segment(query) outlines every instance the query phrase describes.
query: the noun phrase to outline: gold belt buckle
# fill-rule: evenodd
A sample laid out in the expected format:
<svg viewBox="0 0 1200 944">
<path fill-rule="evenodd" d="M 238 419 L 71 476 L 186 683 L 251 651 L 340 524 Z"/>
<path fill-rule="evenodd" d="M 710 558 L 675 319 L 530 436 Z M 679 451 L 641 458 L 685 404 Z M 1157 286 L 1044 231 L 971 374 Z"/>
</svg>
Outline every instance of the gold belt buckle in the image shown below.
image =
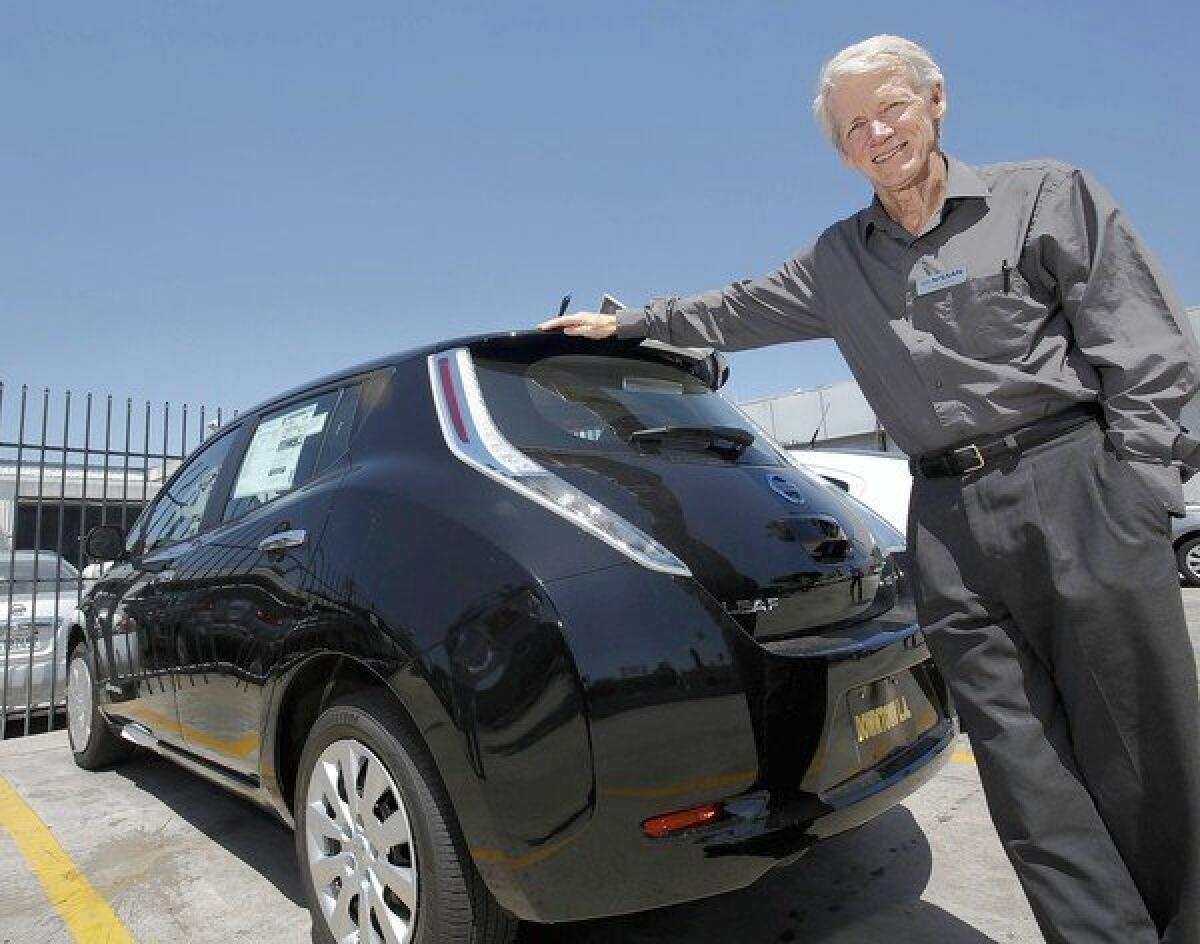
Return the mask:
<svg viewBox="0 0 1200 944">
<path fill-rule="evenodd" d="M 974 460 L 976 464 L 964 470 L 962 474 L 966 474 L 977 470 L 983 468 L 985 464 L 985 460 L 978 446 L 973 443 L 963 448 L 968 449 L 974 452 Z"/>
</svg>

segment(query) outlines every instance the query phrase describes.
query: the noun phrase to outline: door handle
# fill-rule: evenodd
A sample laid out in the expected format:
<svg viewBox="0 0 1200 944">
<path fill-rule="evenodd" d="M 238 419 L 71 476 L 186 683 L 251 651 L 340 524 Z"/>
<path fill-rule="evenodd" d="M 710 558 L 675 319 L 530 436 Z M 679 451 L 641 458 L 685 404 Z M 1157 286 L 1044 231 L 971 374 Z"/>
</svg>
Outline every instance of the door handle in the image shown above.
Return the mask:
<svg viewBox="0 0 1200 944">
<path fill-rule="evenodd" d="M 301 546 L 306 543 L 306 531 L 302 529 L 275 532 L 257 543 L 260 550 L 266 552 L 276 552 Z"/>
</svg>

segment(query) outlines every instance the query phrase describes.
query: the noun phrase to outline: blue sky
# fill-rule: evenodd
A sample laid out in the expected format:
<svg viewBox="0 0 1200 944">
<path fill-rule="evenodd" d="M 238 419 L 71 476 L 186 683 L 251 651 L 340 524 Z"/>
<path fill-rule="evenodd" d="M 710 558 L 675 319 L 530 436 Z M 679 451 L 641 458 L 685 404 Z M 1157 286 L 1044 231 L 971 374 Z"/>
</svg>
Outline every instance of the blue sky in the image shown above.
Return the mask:
<svg viewBox="0 0 1200 944">
<path fill-rule="evenodd" d="M 589 307 L 607 290 L 632 303 L 653 295 L 697 291 L 769 269 L 869 198 L 863 182 L 841 166 L 816 131 L 809 108 L 816 71 L 837 48 L 875 32 L 901 32 L 929 46 L 949 78 L 946 148 L 972 162 L 1050 155 L 1088 166 L 1116 194 L 1189 303 L 1200 303 L 1196 232 L 1200 127 L 1194 46 L 1200 39 L 1200 3 L 887 3 L 715 2 L 303 3 L 195 2 L 9 3 L 0 8 L 0 325 L 0 379 L 7 383 L 238 408 L 333 369 L 443 337 L 529 326 L 553 310 L 564 292 Z M 730 394 L 741 399 L 842 379 L 848 371 L 830 343 L 816 342 L 734 355 Z"/>
</svg>

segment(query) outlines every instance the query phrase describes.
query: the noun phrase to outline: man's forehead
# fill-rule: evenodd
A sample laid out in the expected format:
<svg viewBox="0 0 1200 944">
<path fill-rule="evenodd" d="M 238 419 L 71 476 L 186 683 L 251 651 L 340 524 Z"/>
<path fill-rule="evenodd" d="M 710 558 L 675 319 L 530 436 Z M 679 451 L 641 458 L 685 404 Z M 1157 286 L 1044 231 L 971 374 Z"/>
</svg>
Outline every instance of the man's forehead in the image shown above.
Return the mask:
<svg viewBox="0 0 1200 944">
<path fill-rule="evenodd" d="M 867 73 L 846 75 L 839 78 L 833 87 L 831 99 L 834 111 L 838 113 L 859 109 L 889 95 L 902 93 L 908 96 L 918 96 L 913 80 L 907 69 L 898 65 Z"/>
</svg>

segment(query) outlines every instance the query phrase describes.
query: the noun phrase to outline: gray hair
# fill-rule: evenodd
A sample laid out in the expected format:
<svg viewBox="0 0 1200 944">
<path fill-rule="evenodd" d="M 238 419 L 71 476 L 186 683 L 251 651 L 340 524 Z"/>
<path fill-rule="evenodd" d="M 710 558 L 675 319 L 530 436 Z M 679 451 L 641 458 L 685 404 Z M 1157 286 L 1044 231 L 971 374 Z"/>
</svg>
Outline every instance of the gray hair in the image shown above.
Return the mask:
<svg viewBox="0 0 1200 944">
<path fill-rule="evenodd" d="M 830 59 L 821 70 L 817 84 L 817 93 L 813 103 L 814 115 L 820 128 L 833 145 L 841 151 L 841 145 L 830 107 L 830 100 L 834 86 L 842 76 L 867 74 L 898 66 L 904 68 L 912 79 L 914 90 L 923 96 L 930 96 L 935 85 L 944 84 L 942 72 L 927 50 L 911 40 L 882 33 L 843 49 Z"/>
</svg>

